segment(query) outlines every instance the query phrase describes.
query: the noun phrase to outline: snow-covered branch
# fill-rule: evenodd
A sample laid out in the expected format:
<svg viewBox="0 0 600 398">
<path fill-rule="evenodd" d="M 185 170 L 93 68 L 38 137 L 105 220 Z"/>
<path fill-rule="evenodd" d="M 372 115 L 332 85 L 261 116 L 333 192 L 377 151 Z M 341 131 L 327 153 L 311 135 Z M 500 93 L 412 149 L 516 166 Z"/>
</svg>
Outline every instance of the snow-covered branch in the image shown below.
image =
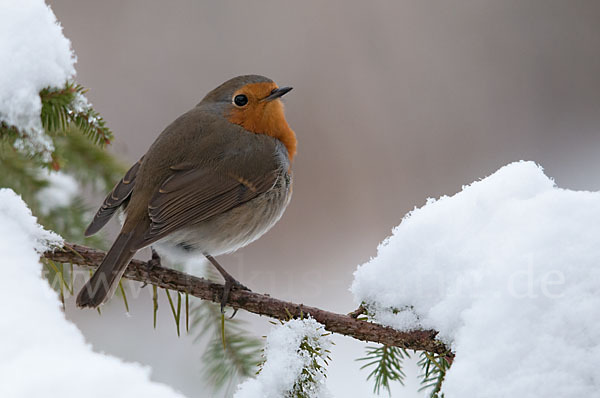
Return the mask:
<svg viewBox="0 0 600 398">
<path fill-rule="evenodd" d="M 445 354 L 450 350 L 442 343 L 435 339 L 437 332 L 433 330 L 400 331 L 374 323 L 357 319 L 349 315 L 335 313 L 317 308 L 276 299 L 268 295 L 247 291 L 235 290 L 230 293 L 228 304 L 234 308 L 278 319 L 287 320 L 291 316 L 295 318 L 309 315 L 324 326 L 328 331 L 352 337 L 360 340 L 380 343 L 412 350 L 423 350 L 434 353 Z M 142 261 L 132 260 L 124 276 L 129 279 L 192 295 L 201 299 L 208 300 L 219 303 L 223 289 L 222 285 L 172 269 L 161 267 L 153 267 Z M 55 261 L 93 267 L 97 267 L 105 256 L 105 252 L 84 246 L 72 244 L 65 244 L 65 248 L 53 251 L 47 251 L 43 256 Z"/>
</svg>

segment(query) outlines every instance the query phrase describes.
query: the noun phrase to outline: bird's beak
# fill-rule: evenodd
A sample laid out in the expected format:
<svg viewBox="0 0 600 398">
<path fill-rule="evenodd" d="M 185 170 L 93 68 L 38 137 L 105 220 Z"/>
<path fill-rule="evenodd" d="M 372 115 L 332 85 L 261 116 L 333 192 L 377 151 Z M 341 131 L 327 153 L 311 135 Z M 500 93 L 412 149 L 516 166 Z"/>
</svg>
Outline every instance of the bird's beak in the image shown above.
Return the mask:
<svg viewBox="0 0 600 398">
<path fill-rule="evenodd" d="M 261 102 L 268 102 L 276 99 L 281 97 L 293 89 L 292 87 L 283 87 L 281 88 L 277 88 L 272 91 L 270 95 L 259 101 Z"/>
</svg>

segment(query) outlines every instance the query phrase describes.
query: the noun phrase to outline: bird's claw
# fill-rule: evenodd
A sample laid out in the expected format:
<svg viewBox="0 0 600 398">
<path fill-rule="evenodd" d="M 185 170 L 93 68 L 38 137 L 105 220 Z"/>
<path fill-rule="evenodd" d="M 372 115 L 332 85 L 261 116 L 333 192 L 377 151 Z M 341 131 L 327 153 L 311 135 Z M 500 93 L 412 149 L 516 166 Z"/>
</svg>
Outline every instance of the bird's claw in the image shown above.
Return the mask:
<svg viewBox="0 0 600 398">
<path fill-rule="evenodd" d="M 159 255 L 155 250 L 154 248 L 151 248 L 152 253 L 152 257 L 151 258 L 147 263 L 148 269 L 150 270 L 154 268 L 155 267 L 161 267 L 161 259 Z"/>
<path fill-rule="evenodd" d="M 238 308 L 234 308 L 234 312 L 233 313 L 228 319 L 230 320 L 234 318 L 238 311 Z"/>
<path fill-rule="evenodd" d="M 152 254 L 151 259 L 146 262 L 146 270 L 149 274 L 151 272 L 153 268 L 157 267 L 161 267 L 161 259 L 157 252 L 152 248 L 151 247 Z M 149 283 L 145 282 L 144 282 L 142 286 L 143 289 Z"/>
<path fill-rule="evenodd" d="M 218 271 L 221 274 L 225 281 L 223 288 L 223 294 L 221 300 L 221 313 L 224 314 L 224 310 L 229 298 L 230 291 L 234 289 L 250 291 L 250 289 L 243 285 L 239 282 L 232 276 L 209 254 L 205 254 L 205 256 L 209 261 Z M 234 308 L 234 312 L 230 319 L 234 317 L 238 310 Z"/>
<path fill-rule="evenodd" d="M 225 283 L 223 289 L 223 294 L 221 300 L 221 313 L 225 313 L 225 307 L 228 301 L 229 295 L 232 289 L 240 290 L 251 291 L 251 290 L 233 278 L 226 278 Z M 234 308 L 234 312 L 229 319 L 232 319 L 236 314 L 238 310 L 237 308 Z"/>
</svg>

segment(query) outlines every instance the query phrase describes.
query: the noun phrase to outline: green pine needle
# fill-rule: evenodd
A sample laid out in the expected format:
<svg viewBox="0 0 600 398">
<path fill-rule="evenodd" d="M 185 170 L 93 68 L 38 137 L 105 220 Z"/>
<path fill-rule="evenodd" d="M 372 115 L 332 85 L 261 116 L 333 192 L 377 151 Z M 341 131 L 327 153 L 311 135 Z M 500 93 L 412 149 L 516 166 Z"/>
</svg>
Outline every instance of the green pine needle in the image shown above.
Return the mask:
<svg viewBox="0 0 600 398">
<path fill-rule="evenodd" d="M 430 398 L 443 398 L 445 394 L 441 393 L 441 389 L 446 373 L 450 366 L 450 363 L 447 359 L 446 354 L 434 354 L 423 351 L 420 355 L 420 359 L 418 364 L 421 368 L 421 383 L 422 387 L 418 391 L 432 390 L 428 393 Z"/>
<path fill-rule="evenodd" d="M 221 313 L 221 338 L 224 351 L 225 349 L 226 351 L 226 346 L 225 327 L 225 314 L 223 313 Z"/>
<path fill-rule="evenodd" d="M 125 291 L 123 285 L 123 280 L 120 280 L 119 283 L 119 289 L 121 293 L 125 308 L 127 313 L 129 313 L 129 308 L 127 299 Z"/>
<path fill-rule="evenodd" d="M 245 330 L 243 321 L 236 319 L 225 319 L 221 312 L 218 304 L 195 299 L 191 297 L 189 313 L 191 318 L 190 330 L 196 331 L 195 342 L 206 341 L 207 349 L 202 355 L 203 371 L 203 377 L 216 391 L 220 391 L 225 395 L 232 392 L 242 378 L 249 377 L 255 374 L 257 366 L 261 362 L 262 342 L 250 334 Z"/>
<path fill-rule="evenodd" d="M 310 365 L 304 368 L 303 368 L 300 379 L 296 381 L 291 391 L 288 393 L 290 398 L 308 398 L 313 396 L 313 392 L 315 388 L 316 378 L 318 374 L 319 374 L 326 378 L 327 377 L 326 368 L 330 359 L 328 350 L 323 350 L 319 343 L 319 339 L 309 339 L 308 337 L 304 337 L 300 345 L 299 350 L 307 354 L 311 358 Z"/>
<path fill-rule="evenodd" d="M 382 345 L 378 347 L 372 346 L 366 346 L 366 356 L 356 360 L 359 361 L 368 361 L 360 369 L 374 368 L 367 377 L 367 380 L 374 379 L 374 392 L 379 395 L 383 387 L 391 397 L 391 392 L 390 383 L 394 381 L 404 385 L 405 374 L 402 369 L 403 361 L 405 357 L 410 357 L 406 350 L 392 346 Z"/>
<path fill-rule="evenodd" d="M 153 300 L 153 328 L 156 329 L 157 321 L 158 301 L 158 289 L 156 285 L 152 285 L 153 293 L 153 297 L 152 302 Z"/>
<path fill-rule="evenodd" d="M 180 300 L 179 303 L 177 311 L 171 297 L 170 292 L 168 289 L 164 289 L 167 295 L 168 300 L 173 314 L 176 325 L 176 328 L 178 337 L 180 337 L 180 321 L 179 323 L 180 315 Z"/>
<path fill-rule="evenodd" d="M 189 294 L 187 293 L 185 293 L 185 302 L 186 320 L 186 333 L 189 333 Z"/>
<path fill-rule="evenodd" d="M 105 123 L 101 116 L 88 105 L 83 98 L 83 94 L 88 90 L 81 86 L 72 82 L 67 82 L 63 88 L 48 88 L 44 89 L 39 93 L 42 101 L 42 108 L 41 115 L 42 123 L 48 133 L 52 135 L 58 135 L 63 133 L 71 126 L 75 126 L 95 144 L 103 146 L 110 143 L 113 138 L 112 132 L 105 125 Z"/>
</svg>

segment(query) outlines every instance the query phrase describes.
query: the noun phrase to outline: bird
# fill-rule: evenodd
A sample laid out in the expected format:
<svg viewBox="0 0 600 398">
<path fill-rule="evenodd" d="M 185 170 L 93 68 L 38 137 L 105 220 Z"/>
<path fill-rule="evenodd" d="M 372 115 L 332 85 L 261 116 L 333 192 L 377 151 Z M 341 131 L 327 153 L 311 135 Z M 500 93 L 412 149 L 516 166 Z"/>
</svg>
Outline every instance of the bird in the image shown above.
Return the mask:
<svg viewBox="0 0 600 398">
<path fill-rule="evenodd" d="M 96 308 L 111 298 L 129 263 L 137 251 L 145 247 L 157 248 L 162 253 L 181 254 L 187 256 L 204 256 L 214 265 L 225 281 L 221 304 L 222 313 L 231 289 L 237 288 L 249 290 L 225 270 L 213 257 L 236 251 L 261 237 L 281 218 L 290 201 L 292 192 L 292 164 L 297 148 L 296 134 L 287 123 L 281 97 L 291 91 L 293 87 L 280 87 L 271 79 L 258 75 L 244 75 L 230 79 L 211 91 L 193 108 L 179 117 L 164 129 L 140 160 L 130 168 L 107 196 L 85 231 L 85 236 L 93 235 L 100 230 L 119 209 L 123 209 L 124 219 L 121 230 L 96 271 L 78 294 L 76 301 L 78 307 Z"/>
</svg>

